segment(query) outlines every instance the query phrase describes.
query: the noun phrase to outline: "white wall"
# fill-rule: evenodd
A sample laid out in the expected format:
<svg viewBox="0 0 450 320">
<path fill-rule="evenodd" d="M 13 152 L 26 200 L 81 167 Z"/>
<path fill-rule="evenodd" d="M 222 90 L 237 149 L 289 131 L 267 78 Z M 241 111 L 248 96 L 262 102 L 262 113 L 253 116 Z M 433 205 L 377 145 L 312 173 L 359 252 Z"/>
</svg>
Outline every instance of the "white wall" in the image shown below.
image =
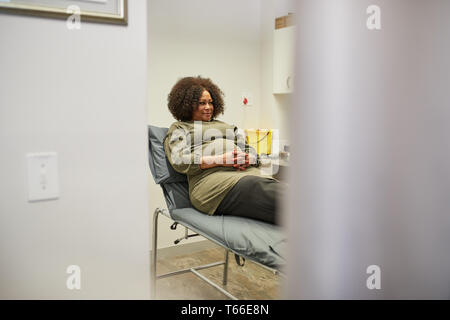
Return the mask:
<svg viewBox="0 0 450 320">
<path fill-rule="evenodd" d="M 146 115 L 146 1 L 129 1 L 129 23 L 127 27 L 83 22 L 81 31 L 68 31 L 65 20 L 57 20 L 0 14 L 0 37 L 2 45 L 0 52 L 0 142 L 1 149 L 0 184 L 0 299 L 149 298 L 148 200 Z M 26 152 L 57 151 L 59 156 L 60 196 L 58 200 L 29 203 L 27 199 Z M 70 291 L 66 287 L 66 267 L 73 264 L 81 266 L 81 290 Z"/>
<path fill-rule="evenodd" d="M 289 116 L 294 105 L 291 107 L 292 94 L 285 94 L 273 95 L 273 40 L 275 21 L 277 17 L 285 16 L 289 13 L 295 13 L 295 0 L 261 0 L 261 16 L 260 20 L 261 26 L 261 112 L 259 127 L 279 129 L 280 139 L 288 141 L 290 137 L 289 130 Z"/>
<path fill-rule="evenodd" d="M 261 107 L 260 30 L 260 0 L 188 0 L 151 0 L 148 5 L 149 15 L 148 33 L 149 39 L 149 60 L 148 69 L 149 87 L 148 106 L 149 104 L 148 124 L 167 127 L 175 121 L 167 109 L 167 97 L 173 85 L 181 77 L 199 75 L 210 78 L 225 92 L 225 114 L 218 119 L 243 127 L 258 127 Z M 167 219 L 160 218 L 159 247 L 171 246 L 175 237 L 184 234 L 180 229 L 178 233 L 169 230 Z M 165 206 L 161 188 L 153 182 L 149 170 L 150 196 L 149 202 L 151 210 L 157 206 Z M 244 108 L 241 104 L 241 93 L 251 91 L 254 99 L 254 106 Z M 199 237 L 188 241 L 198 241 Z"/>
</svg>

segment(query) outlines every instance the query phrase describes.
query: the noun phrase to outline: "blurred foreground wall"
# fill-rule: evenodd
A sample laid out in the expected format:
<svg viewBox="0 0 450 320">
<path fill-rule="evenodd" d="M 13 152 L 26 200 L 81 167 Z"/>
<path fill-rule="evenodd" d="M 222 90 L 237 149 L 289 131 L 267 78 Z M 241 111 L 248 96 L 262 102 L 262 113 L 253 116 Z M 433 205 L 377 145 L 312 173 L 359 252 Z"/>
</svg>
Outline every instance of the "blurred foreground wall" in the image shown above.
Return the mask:
<svg viewBox="0 0 450 320">
<path fill-rule="evenodd" d="M 0 299 L 149 299 L 149 254 L 147 157 L 146 72 L 146 0 L 128 1 L 128 26 L 81 22 L 81 30 L 68 30 L 65 20 L 0 14 L 0 145 L 1 149 L 0 184 Z M 56 200 L 28 202 L 27 153 L 57 151 L 60 197 Z M 80 289 L 73 288 L 78 282 L 69 277 L 79 275 Z"/>
<path fill-rule="evenodd" d="M 289 197 L 289 222 L 290 260 L 285 294 L 287 298 L 349 299 L 450 298 L 450 91 L 450 2 L 446 0 L 423 1 L 419 0 L 373 1 L 360 0 L 318 1 L 300 0 L 296 11 L 298 19 L 296 94 L 291 110 L 291 138 L 296 142 L 292 152 L 293 172 Z M 374 11 L 366 11 L 371 4 L 380 8 L 381 30 L 371 30 L 366 23 Z"/>
</svg>

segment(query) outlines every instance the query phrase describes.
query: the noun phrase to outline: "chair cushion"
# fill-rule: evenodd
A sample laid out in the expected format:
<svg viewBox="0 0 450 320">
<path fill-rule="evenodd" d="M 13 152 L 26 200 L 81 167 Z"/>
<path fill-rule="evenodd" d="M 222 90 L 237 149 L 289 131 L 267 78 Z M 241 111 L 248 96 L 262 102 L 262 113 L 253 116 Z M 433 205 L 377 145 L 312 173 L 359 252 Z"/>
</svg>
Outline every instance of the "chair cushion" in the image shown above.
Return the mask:
<svg viewBox="0 0 450 320">
<path fill-rule="evenodd" d="M 168 208 L 170 212 L 175 209 L 188 208 L 192 207 L 189 197 L 188 182 L 177 182 L 175 183 L 169 183 L 161 184 L 163 191 L 165 200 Z"/>
<path fill-rule="evenodd" d="M 266 266 L 280 270 L 284 269 L 286 265 L 287 243 L 285 233 L 282 227 L 251 219 L 233 216 L 209 215 L 200 212 L 193 208 L 184 208 L 180 209 L 175 209 L 170 212 L 171 218 L 176 221 L 212 240 L 228 248 L 235 253 L 241 256 L 260 263 Z"/>
<path fill-rule="evenodd" d="M 166 135 L 167 136 L 168 128 L 162 128 L 154 126 L 149 125 L 148 128 L 149 150 L 149 161 L 150 167 L 155 183 L 160 184 L 179 182 L 187 182 L 187 178 L 186 175 L 176 172 L 171 165 L 167 158 L 165 154 L 163 142 Z"/>
</svg>

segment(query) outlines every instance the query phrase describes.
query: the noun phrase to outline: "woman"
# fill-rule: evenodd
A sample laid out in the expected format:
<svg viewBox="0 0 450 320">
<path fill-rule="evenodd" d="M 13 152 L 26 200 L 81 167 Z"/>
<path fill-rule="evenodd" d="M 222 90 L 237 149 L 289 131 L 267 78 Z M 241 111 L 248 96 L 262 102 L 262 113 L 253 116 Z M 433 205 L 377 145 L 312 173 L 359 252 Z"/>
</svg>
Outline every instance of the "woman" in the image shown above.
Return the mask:
<svg viewBox="0 0 450 320">
<path fill-rule="evenodd" d="M 189 186 L 189 194 L 192 205 L 200 211 L 212 215 L 235 215 L 263 221 L 273 224 L 277 223 L 276 212 L 280 189 L 278 181 L 269 176 L 262 176 L 257 166 L 257 159 L 256 152 L 245 143 L 244 135 L 238 128 L 215 119 L 218 115 L 224 112 L 223 92 L 210 79 L 199 77 L 186 77 L 178 81 L 172 89 L 168 97 L 168 107 L 174 118 L 179 121 L 172 124 L 164 141 L 164 148 L 169 161 L 175 170 L 187 175 Z"/>
</svg>

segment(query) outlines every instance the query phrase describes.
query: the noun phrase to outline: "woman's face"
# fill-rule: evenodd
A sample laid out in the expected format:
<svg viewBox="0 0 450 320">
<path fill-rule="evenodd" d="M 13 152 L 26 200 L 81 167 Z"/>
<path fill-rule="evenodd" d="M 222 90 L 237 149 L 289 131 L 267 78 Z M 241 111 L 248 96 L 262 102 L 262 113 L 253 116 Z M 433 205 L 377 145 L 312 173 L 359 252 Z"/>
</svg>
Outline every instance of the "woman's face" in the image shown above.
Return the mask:
<svg viewBox="0 0 450 320">
<path fill-rule="evenodd" d="M 204 90 L 199 100 L 199 105 L 194 109 L 192 117 L 194 121 L 210 121 L 212 117 L 214 109 L 214 107 L 212 103 L 213 101 L 209 92 L 205 90 Z"/>
</svg>

